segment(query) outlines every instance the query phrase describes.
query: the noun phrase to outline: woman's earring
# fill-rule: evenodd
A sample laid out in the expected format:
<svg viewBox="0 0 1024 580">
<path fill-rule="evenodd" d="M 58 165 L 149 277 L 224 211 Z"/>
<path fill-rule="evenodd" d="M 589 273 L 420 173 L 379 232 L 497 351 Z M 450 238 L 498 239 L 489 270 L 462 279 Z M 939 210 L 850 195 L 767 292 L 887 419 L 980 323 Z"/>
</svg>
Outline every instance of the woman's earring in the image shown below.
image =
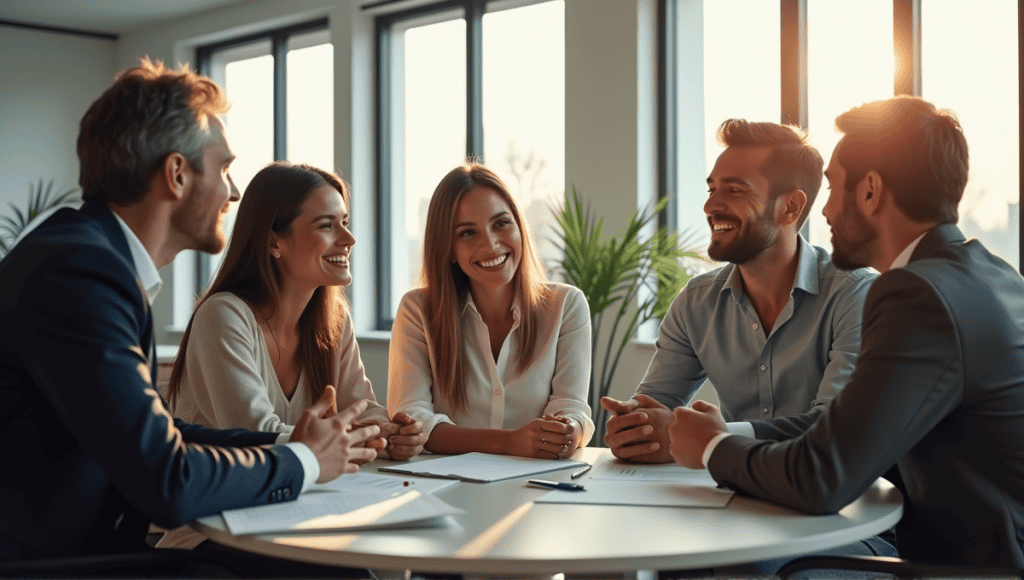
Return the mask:
<svg viewBox="0 0 1024 580">
<path fill-rule="evenodd" d="M 276 258 L 280 258 L 280 254 L 276 252 L 272 255 Z"/>
</svg>

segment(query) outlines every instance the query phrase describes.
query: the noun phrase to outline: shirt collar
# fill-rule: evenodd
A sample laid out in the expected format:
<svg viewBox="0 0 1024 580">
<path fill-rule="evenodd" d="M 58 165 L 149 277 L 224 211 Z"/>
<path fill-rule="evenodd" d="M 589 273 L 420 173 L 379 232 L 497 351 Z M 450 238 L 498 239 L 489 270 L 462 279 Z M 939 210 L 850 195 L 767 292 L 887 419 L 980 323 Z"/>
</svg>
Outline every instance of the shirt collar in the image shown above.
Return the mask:
<svg viewBox="0 0 1024 580">
<path fill-rule="evenodd" d="M 513 315 L 513 320 L 517 322 L 521 320 L 521 300 L 517 289 L 511 309 Z M 479 317 L 479 311 L 476 309 L 471 292 L 466 291 L 466 296 L 465 303 L 462 310 L 463 317 L 471 308 Z"/>
<path fill-rule="evenodd" d="M 146 292 L 148 300 L 151 306 L 162 286 L 162 280 L 154 261 L 134 232 L 116 212 L 112 212 L 125 235 L 137 274 Z"/>
<path fill-rule="evenodd" d="M 921 240 L 929 232 L 925 232 L 914 240 L 898 255 L 890 267 L 890 269 L 902 268 L 907 265 L 913 252 Z"/>
<path fill-rule="evenodd" d="M 811 294 L 817 294 L 819 290 L 819 283 L 817 255 L 812 246 L 804 239 L 802 235 L 798 234 L 797 266 L 792 289 L 800 289 Z M 734 299 L 739 300 L 743 293 L 742 278 L 736 265 L 730 264 L 726 266 L 728 270 L 728 277 L 722 289 L 723 292 L 727 290 L 731 291 Z"/>
</svg>

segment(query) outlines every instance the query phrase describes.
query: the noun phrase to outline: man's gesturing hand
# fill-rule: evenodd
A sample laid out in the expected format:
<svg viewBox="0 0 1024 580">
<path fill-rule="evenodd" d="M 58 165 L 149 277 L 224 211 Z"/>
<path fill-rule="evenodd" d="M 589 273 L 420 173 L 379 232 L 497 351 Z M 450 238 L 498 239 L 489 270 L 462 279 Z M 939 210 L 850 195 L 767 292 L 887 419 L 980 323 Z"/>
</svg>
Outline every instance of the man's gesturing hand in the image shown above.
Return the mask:
<svg viewBox="0 0 1024 580">
<path fill-rule="evenodd" d="M 671 457 L 681 466 L 696 469 L 704 469 L 703 455 L 708 443 L 718 434 L 729 431 L 720 410 L 714 405 L 699 400 L 693 402 L 692 408 L 678 407 L 673 411 L 674 421 L 669 429 Z"/>
<path fill-rule="evenodd" d="M 376 450 L 365 445 L 379 434 L 379 427 L 372 425 L 352 428 L 352 422 L 367 408 L 367 401 L 362 399 L 340 412 L 336 412 L 336 389 L 328 384 L 321 398 L 304 411 L 293 431 L 290 440 L 306 444 L 318 459 L 320 466 L 320 476 L 317 483 L 330 481 L 345 473 L 357 472 L 359 464 L 369 462 L 375 458 Z"/>
<path fill-rule="evenodd" d="M 636 394 L 631 401 L 622 402 L 606 397 L 601 398 L 602 406 L 614 414 L 606 423 L 607 430 L 604 440 L 615 456 L 621 459 L 645 463 L 663 463 L 670 462 L 668 429 L 672 422 L 672 412 L 668 408 L 647 395 Z"/>
</svg>

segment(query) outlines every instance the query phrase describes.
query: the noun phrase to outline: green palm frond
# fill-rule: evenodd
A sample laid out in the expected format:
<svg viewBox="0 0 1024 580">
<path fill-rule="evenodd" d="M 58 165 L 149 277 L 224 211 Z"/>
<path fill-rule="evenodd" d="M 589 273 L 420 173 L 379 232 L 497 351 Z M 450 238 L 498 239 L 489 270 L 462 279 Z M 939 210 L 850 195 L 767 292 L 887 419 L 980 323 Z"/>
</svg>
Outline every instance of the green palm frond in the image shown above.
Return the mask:
<svg viewBox="0 0 1024 580">
<path fill-rule="evenodd" d="M 597 353 L 603 351 L 604 357 L 598 370 L 596 363 L 592 368 L 590 380 L 590 398 L 599 432 L 594 439 L 601 442 L 605 411 L 598 403 L 601 396 L 607 395 L 624 349 L 639 327 L 649 320 L 664 316 L 673 300 L 692 275 L 682 266 L 680 260 L 684 258 L 703 258 L 691 249 L 696 246 L 697 234 L 691 231 L 680 233 L 661 228 L 650 234 L 651 226 L 668 203 L 667 197 L 647 208 L 635 211 L 621 234 L 605 239 L 603 235 L 604 220 L 593 216 L 590 206 L 573 190 L 559 207 L 553 207 L 552 212 L 563 237 L 555 242 L 564 255 L 556 269 L 568 283 L 578 287 L 584 293 L 591 311 L 594 361 Z M 602 335 L 602 325 L 607 317 L 611 327 L 606 335 Z M 606 341 L 599 345 L 599 339 Z"/>
<path fill-rule="evenodd" d="M 0 216 L 0 256 L 6 254 L 22 231 L 40 215 L 54 208 L 72 203 L 77 200 L 76 196 L 77 188 L 69 189 L 58 194 L 54 194 L 55 184 L 53 180 L 45 182 L 41 178 L 37 184 L 29 184 L 28 206 L 24 210 L 13 203 L 8 204 L 14 216 Z"/>
</svg>

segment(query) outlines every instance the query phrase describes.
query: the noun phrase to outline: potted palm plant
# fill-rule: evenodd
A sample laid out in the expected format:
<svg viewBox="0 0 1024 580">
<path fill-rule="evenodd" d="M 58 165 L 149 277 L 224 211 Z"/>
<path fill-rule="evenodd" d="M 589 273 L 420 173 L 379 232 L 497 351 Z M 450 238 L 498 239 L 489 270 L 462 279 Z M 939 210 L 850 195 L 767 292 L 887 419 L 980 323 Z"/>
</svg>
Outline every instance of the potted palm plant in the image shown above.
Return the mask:
<svg viewBox="0 0 1024 580">
<path fill-rule="evenodd" d="M 48 210 L 77 201 L 76 194 L 77 188 L 70 189 L 58 194 L 54 194 L 54 180 L 45 183 L 41 178 L 37 184 L 29 184 L 28 204 L 24 211 L 13 203 L 8 204 L 13 211 L 13 216 L 0 216 L 0 257 L 6 254 L 11 248 L 18 237 L 32 221 Z"/>
<path fill-rule="evenodd" d="M 696 237 L 691 231 L 681 235 L 661 227 L 648 237 L 649 226 L 669 201 L 664 198 L 651 207 L 635 211 L 620 237 L 605 238 L 603 232 L 604 218 L 595 218 L 574 189 L 561 207 L 552 210 L 563 237 L 559 244 L 563 257 L 556 267 L 566 282 L 581 289 L 589 303 L 592 327 L 592 362 L 589 396 L 597 429 L 593 441 L 602 444 L 607 413 L 599 403 L 600 398 L 608 394 L 620 360 L 627 344 L 645 322 L 662 317 L 677 294 L 692 276 L 685 262 L 696 260 L 706 264 L 708 260 L 694 251 Z"/>
</svg>

